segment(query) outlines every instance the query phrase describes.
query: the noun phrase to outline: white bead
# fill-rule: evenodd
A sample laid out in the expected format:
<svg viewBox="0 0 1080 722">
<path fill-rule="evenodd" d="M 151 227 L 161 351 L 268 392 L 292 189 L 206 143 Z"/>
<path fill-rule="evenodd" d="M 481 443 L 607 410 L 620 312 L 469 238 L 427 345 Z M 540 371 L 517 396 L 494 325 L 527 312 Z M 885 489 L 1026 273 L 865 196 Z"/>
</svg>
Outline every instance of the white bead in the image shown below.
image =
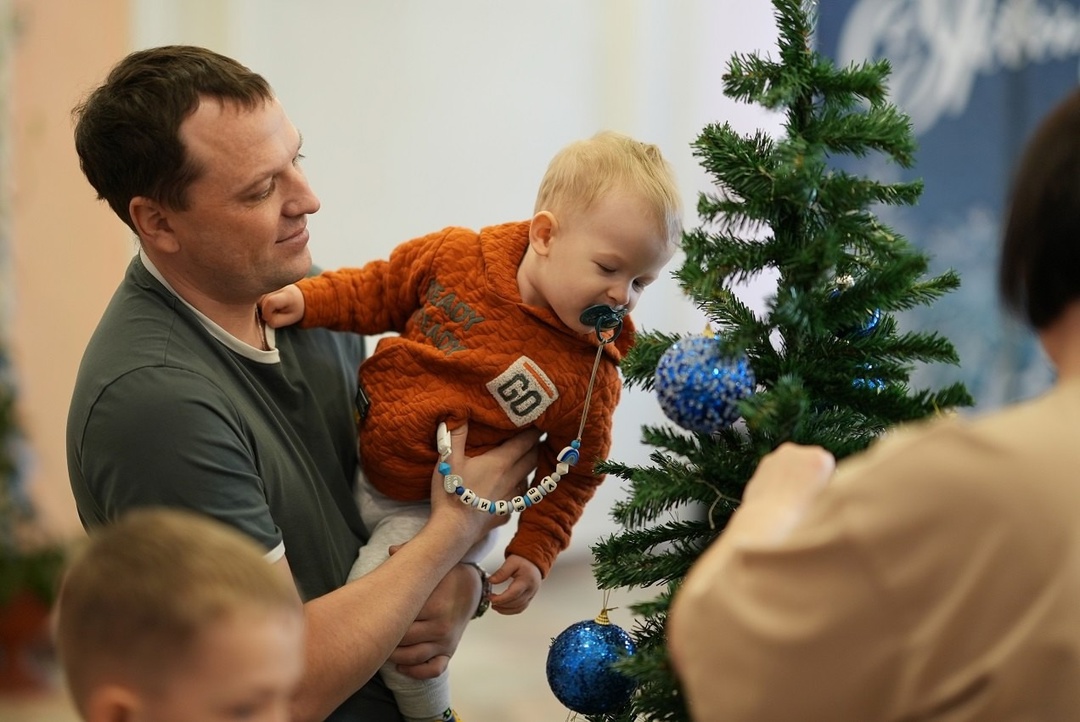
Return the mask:
<svg viewBox="0 0 1080 722">
<path fill-rule="evenodd" d="M 539 503 L 543 498 L 544 494 L 541 490 L 534 486 L 527 490 L 526 494 L 533 503 Z"/>
<path fill-rule="evenodd" d="M 468 505 L 472 505 L 473 501 L 477 498 L 477 494 L 473 490 L 469 489 L 465 489 L 464 493 L 461 495 L 460 499 L 462 503 Z"/>
<path fill-rule="evenodd" d="M 572 446 L 567 446 L 560 451 L 557 457 L 557 461 L 572 464 L 576 464 L 579 458 L 580 454 L 578 450 Z"/>
<path fill-rule="evenodd" d="M 489 509 L 492 503 L 490 500 L 480 497 L 476 508 L 482 512 L 488 512 Z"/>
<path fill-rule="evenodd" d="M 545 490 L 549 493 L 555 490 L 557 486 L 558 482 L 554 480 L 549 476 L 540 481 L 540 487 Z"/>
<path fill-rule="evenodd" d="M 440 422 L 437 431 L 437 449 L 440 455 L 440 459 L 444 461 L 451 455 L 451 438 L 450 433 L 447 428 L 445 422 Z"/>
<path fill-rule="evenodd" d="M 561 480 L 562 477 L 563 476 L 556 471 L 550 474 L 549 477 L 550 478 L 556 483 Z"/>
<path fill-rule="evenodd" d="M 564 462 L 559 462 L 561 463 L 557 463 L 556 468 L 557 473 L 561 476 L 565 476 L 569 471 L 570 465 Z"/>
<path fill-rule="evenodd" d="M 511 501 L 511 503 L 515 512 L 520 512 L 524 510 L 526 506 L 523 496 L 515 496 Z"/>
<path fill-rule="evenodd" d="M 500 500 L 495 502 L 496 510 L 496 515 L 502 516 L 510 513 L 511 509 L 510 504 L 504 500 Z"/>
<path fill-rule="evenodd" d="M 444 477 L 444 490 L 448 493 L 454 493 L 458 486 L 463 486 L 463 479 L 460 475 L 454 474 L 449 474 Z"/>
</svg>

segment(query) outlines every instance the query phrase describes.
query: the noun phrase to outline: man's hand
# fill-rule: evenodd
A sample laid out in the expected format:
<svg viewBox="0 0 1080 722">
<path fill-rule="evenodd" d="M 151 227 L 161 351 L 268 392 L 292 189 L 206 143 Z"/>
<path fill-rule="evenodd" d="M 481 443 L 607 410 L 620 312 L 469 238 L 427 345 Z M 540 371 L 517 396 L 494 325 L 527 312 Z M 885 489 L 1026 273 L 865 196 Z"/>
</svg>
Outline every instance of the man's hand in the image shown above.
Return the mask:
<svg viewBox="0 0 1080 722">
<path fill-rule="evenodd" d="M 429 679 L 446 670 L 450 658 L 456 650 L 466 626 L 476 610 L 480 600 L 481 586 L 477 572 L 469 566 L 459 564 L 448 573 L 436 588 L 390 658 L 398 667 L 398 672 L 417 679 Z"/>
<path fill-rule="evenodd" d="M 453 473 L 461 476 L 464 485 L 481 497 L 492 501 L 507 500 L 526 491 L 522 481 L 535 469 L 537 457 L 537 445 L 541 432 L 535 429 L 524 431 L 478 456 L 469 457 L 464 453 L 468 426 L 466 422 L 450 432 L 451 455 L 449 461 Z M 436 469 L 432 476 L 431 495 L 432 516 L 443 514 L 456 514 L 458 522 L 474 526 L 480 533 L 477 540 L 485 533 L 508 521 L 510 516 L 481 513 L 460 503 L 458 495 L 447 493 L 443 486 L 443 475 Z"/>
</svg>

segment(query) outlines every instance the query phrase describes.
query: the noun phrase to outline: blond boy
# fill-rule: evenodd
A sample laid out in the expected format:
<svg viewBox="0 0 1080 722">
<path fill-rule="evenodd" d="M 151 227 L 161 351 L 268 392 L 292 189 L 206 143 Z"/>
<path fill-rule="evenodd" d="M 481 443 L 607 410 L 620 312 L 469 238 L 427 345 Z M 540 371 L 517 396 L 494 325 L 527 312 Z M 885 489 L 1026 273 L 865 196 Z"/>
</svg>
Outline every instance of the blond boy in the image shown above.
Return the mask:
<svg viewBox="0 0 1080 722">
<path fill-rule="evenodd" d="M 525 610 L 602 479 L 592 471 L 594 460 L 605 458 L 610 448 L 612 415 L 620 394 L 618 363 L 633 341 L 634 327 L 627 316 L 620 336 L 598 353 L 599 332 L 583 312 L 600 307 L 621 315 L 633 310 L 645 287 L 658 278 L 681 239 L 681 204 L 672 169 L 656 147 L 610 131 L 568 145 L 553 158 L 541 183 L 531 219 L 474 230 L 452 227 L 400 244 L 387 259 L 306 279 L 263 298 L 261 309 L 268 326 L 297 323 L 373 335 L 393 331 L 359 369 L 360 394 L 359 450 L 366 478 L 360 489 L 360 511 L 372 534 L 349 578 L 363 575 L 384 561 L 388 546 L 406 541 L 422 527 L 428 512 L 431 467 L 438 461 L 436 430 L 442 422 L 452 429 L 468 420 L 470 449 L 483 450 L 529 427 L 544 430 L 535 480 L 546 480 L 512 500 L 521 517 L 502 566 L 490 577 L 493 584 L 509 582 L 509 587 L 490 598 L 493 609 L 508 615 Z M 446 692 L 429 694 L 435 683 L 417 683 L 384 666 L 383 673 L 408 721 L 455 720 Z M 508 511 L 505 500 L 476 499 L 463 486 L 447 488 L 481 510 Z M 578 443 L 582 463 L 558 473 L 563 450 Z M 467 559 L 474 560 L 482 553 L 475 548 Z"/>
<path fill-rule="evenodd" d="M 69 565 L 58 600 L 57 639 L 62 668 L 77 711 L 85 722 L 174 722 L 197 720 L 204 722 L 282 722 L 289 719 L 289 702 L 303 670 L 303 609 L 294 587 L 275 572 L 253 541 L 216 521 L 186 511 L 158 509 L 133 511 L 111 525 L 97 529 Z"/>
</svg>

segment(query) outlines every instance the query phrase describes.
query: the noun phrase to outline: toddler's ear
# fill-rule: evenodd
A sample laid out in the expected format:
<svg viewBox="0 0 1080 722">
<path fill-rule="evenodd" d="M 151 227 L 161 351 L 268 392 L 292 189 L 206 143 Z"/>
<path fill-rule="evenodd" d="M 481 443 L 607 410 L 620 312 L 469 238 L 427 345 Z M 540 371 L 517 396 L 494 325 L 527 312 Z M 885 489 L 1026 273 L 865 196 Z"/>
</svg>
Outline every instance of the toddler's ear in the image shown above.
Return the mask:
<svg viewBox="0 0 1080 722">
<path fill-rule="evenodd" d="M 558 222 L 550 211 L 539 211 L 531 220 L 529 236 L 531 250 L 539 255 L 546 256 L 549 250 L 551 243 L 557 232 Z"/>
<path fill-rule="evenodd" d="M 138 694 L 132 689 L 126 686 L 115 683 L 104 683 L 92 690 L 86 703 L 86 722 L 123 722 L 136 719 L 141 712 L 141 700 Z"/>
</svg>

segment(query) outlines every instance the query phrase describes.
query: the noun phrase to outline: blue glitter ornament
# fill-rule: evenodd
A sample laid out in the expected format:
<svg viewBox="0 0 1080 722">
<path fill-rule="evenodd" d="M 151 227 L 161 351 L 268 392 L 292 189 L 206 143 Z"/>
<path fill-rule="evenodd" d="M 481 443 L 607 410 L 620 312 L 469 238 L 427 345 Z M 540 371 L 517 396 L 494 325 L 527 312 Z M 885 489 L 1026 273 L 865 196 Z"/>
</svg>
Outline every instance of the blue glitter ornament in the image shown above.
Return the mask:
<svg viewBox="0 0 1080 722">
<path fill-rule="evenodd" d="M 862 338 L 872 333 L 879 326 L 882 316 L 881 309 L 867 309 L 867 316 L 863 322 L 857 325 L 846 326 L 838 330 L 835 334 L 840 338 L 845 338 L 849 339 Z M 830 296 L 834 298 L 838 296 L 845 290 L 854 285 L 854 279 L 848 275 L 837 278 L 836 282 L 837 288 L 831 292 Z"/>
<path fill-rule="evenodd" d="M 556 698 L 569 709 L 584 715 L 597 715 L 617 712 L 626 706 L 638 685 L 632 678 L 611 668 L 611 664 L 620 658 L 634 654 L 637 650 L 629 635 L 619 626 L 611 624 L 604 609 L 595 620 L 581 621 L 569 627 L 555 638 L 549 650 L 546 665 L 546 672 L 549 685 Z"/>
<path fill-rule="evenodd" d="M 752 394 L 756 381 L 748 360 L 744 357 L 735 359 L 722 356 L 719 339 L 709 335 L 685 338 L 672 345 L 659 360 L 655 374 L 655 386 L 661 407 L 668 418 L 686 429 L 700 433 L 713 433 L 729 426 L 739 418 L 737 403 Z"/>
<path fill-rule="evenodd" d="M 855 388 L 865 388 L 870 390 L 879 392 L 884 389 L 885 383 L 879 378 L 875 378 L 872 376 L 864 376 L 853 379 L 852 384 Z M 873 366 L 870 364 L 863 364 L 863 369 L 866 374 L 873 374 Z"/>
<path fill-rule="evenodd" d="M 851 326 L 841 329 L 837 335 L 841 338 L 862 338 L 871 334 L 877 328 L 880 323 L 882 316 L 880 309 L 873 309 L 868 312 L 868 316 L 860 326 Z"/>
</svg>

